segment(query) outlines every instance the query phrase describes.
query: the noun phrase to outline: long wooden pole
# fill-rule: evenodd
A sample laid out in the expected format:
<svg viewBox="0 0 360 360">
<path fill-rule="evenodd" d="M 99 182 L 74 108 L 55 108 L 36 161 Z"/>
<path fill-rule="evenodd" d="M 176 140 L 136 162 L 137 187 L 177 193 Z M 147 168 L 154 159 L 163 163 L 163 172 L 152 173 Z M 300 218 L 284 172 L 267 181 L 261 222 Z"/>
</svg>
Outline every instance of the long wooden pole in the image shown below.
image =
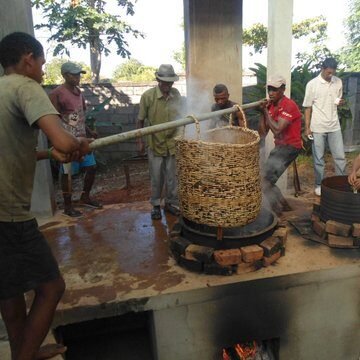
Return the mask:
<svg viewBox="0 0 360 360">
<path fill-rule="evenodd" d="M 108 136 L 103 138 L 95 139 L 90 145 L 91 150 L 113 144 L 126 141 L 135 138 L 140 137 L 161 131 L 167 130 L 173 128 L 187 125 L 195 122 L 195 118 L 199 121 L 207 120 L 208 119 L 230 113 L 236 112 L 240 109 L 236 106 L 230 108 L 202 114 L 196 116 L 192 115 L 184 118 L 161 124 L 157 125 L 150 126 L 139 129 L 133 130 L 126 132 Z M 254 102 L 242 105 L 240 106 L 244 110 L 254 108 L 259 106 L 263 102 L 261 101 Z"/>
</svg>

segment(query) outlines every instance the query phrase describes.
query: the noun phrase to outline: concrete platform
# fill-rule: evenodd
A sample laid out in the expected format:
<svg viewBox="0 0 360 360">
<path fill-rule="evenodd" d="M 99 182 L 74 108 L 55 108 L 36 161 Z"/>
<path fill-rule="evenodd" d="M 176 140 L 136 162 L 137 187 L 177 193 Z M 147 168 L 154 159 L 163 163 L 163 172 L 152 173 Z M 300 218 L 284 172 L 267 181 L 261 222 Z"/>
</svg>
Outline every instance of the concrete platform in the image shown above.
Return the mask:
<svg viewBox="0 0 360 360">
<path fill-rule="evenodd" d="M 41 228 L 52 248 L 59 263 L 67 285 L 67 290 L 58 309 L 56 323 L 64 324 L 133 311 L 152 310 L 164 306 L 159 299 L 164 295 L 173 294 L 206 288 L 260 279 L 276 277 L 348 266 L 360 267 L 360 250 L 331 249 L 304 239 L 289 225 L 289 233 L 286 254 L 273 266 L 253 272 L 228 277 L 220 276 L 212 276 L 192 273 L 179 267 L 169 254 L 167 242 L 168 231 L 177 219 L 171 215 L 167 215 L 160 221 L 151 221 L 150 216 L 150 206 L 146 201 L 136 203 L 112 205 L 100 210 L 86 212 L 84 217 L 79 219 L 66 218 L 59 213 L 49 221 L 43 221 Z M 296 211 L 285 213 L 287 218 L 310 213 L 313 203 L 295 199 L 290 200 Z"/>
<path fill-rule="evenodd" d="M 190 315 L 184 315 L 181 309 L 196 307 L 197 313 L 211 304 L 222 304 L 230 299 L 244 299 L 244 291 L 249 291 L 250 303 L 253 284 L 255 289 L 256 297 L 269 296 L 269 304 L 273 302 L 270 297 L 278 291 L 289 293 L 289 289 L 294 288 L 311 297 L 314 285 L 334 281 L 333 285 L 344 284 L 351 288 L 348 296 L 359 295 L 354 301 L 341 297 L 331 300 L 339 302 L 348 307 L 351 324 L 345 319 L 354 336 L 360 335 L 360 327 L 354 332 L 354 322 L 359 324 L 360 268 L 360 251 L 356 249 L 335 249 L 303 239 L 289 224 L 288 239 L 285 256 L 279 259 L 275 265 L 252 272 L 225 277 L 192 273 L 178 266 L 169 254 L 168 245 L 168 232 L 176 220 L 172 215 L 165 215 L 161 221 L 151 221 L 150 216 L 150 206 L 147 202 L 111 205 L 101 210 L 90 210 L 85 212 L 85 217 L 78 219 L 65 218 L 60 212 L 53 218 L 39 221 L 41 228 L 49 242 L 60 265 L 67 287 L 65 294 L 57 310 L 54 326 L 70 324 L 99 318 L 120 315 L 129 312 L 153 311 L 154 315 L 154 333 L 157 359 L 165 359 L 173 343 L 155 339 L 162 338 L 171 324 L 171 320 L 180 316 L 185 325 L 178 324 L 186 336 L 194 333 L 199 319 L 192 321 Z M 289 200 L 295 211 L 285 213 L 287 218 L 295 218 L 311 212 L 312 200 L 291 198 Z M 189 353 L 197 348 L 204 353 L 205 340 L 198 340 L 196 344 L 188 345 Z M 172 360 L 198 358 L 180 353 L 173 355 Z M 273 330 L 274 333 L 282 334 L 290 329 L 284 322 L 282 330 Z M 293 360 L 305 358 L 304 348 Z M 330 320 L 326 320 L 323 326 L 332 328 L 331 315 Z M 332 287 L 330 294 L 336 293 L 336 287 Z M 282 354 L 289 354 L 284 349 Z"/>
</svg>

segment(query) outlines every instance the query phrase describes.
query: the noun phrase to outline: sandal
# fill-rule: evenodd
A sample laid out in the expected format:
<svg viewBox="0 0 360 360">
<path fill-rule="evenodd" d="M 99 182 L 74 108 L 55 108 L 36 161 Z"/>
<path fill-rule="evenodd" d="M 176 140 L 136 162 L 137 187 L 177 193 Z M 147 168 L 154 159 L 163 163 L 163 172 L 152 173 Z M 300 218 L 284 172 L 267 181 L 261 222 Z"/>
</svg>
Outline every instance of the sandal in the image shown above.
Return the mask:
<svg viewBox="0 0 360 360">
<path fill-rule="evenodd" d="M 154 206 L 151 212 L 151 219 L 153 220 L 157 220 L 161 219 L 162 215 L 161 216 L 161 211 L 160 206 Z"/>
<path fill-rule="evenodd" d="M 63 211 L 63 215 L 75 218 L 83 216 L 83 213 L 73 208 L 68 209 Z"/>
</svg>

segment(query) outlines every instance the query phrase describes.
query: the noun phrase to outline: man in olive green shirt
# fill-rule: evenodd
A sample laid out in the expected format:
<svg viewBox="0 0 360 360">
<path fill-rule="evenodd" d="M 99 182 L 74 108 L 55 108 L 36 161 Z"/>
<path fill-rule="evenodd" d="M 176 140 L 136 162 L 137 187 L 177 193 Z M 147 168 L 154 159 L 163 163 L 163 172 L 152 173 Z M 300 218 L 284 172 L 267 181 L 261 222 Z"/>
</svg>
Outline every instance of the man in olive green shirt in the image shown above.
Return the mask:
<svg viewBox="0 0 360 360">
<path fill-rule="evenodd" d="M 65 351 L 65 347 L 54 344 L 39 349 L 42 342 L 49 330 L 56 307 L 64 291 L 65 286 L 56 261 L 46 240 L 38 228 L 37 221 L 30 212 L 30 204 L 34 178 L 36 160 L 52 158 L 62 162 L 75 160 L 89 151 L 87 140 L 74 137 L 63 128 L 58 113 L 40 85 L 43 75 L 42 66 L 45 62 L 42 44 L 27 33 L 16 32 L 8 35 L 0 41 L 0 63 L 4 69 L 4 75 L 0 79 L 0 149 L 1 153 L 0 176 L 0 309 L 7 331 L 13 360 L 28 360 L 49 358 Z M 54 148 L 43 151 L 36 151 L 38 133 L 38 129 L 42 130 L 50 140 Z M 34 298 L 27 313 L 24 292 L 34 290 Z"/>
<path fill-rule="evenodd" d="M 151 183 L 151 197 L 150 202 L 153 207 L 151 214 L 152 220 L 161 219 L 161 212 L 160 208 L 161 196 L 164 184 L 166 185 L 165 205 L 164 210 L 175 215 L 179 215 L 177 188 L 177 183 L 175 161 L 175 137 L 179 131 L 175 128 L 148 135 L 147 139 L 149 168 Z M 180 78 L 175 74 L 172 65 L 166 64 L 161 64 L 155 75 L 158 82 L 157 86 L 146 91 L 142 96 L 140 102 L 140 108 L 138 116 L 137 128 L 142 128 L 148 126 L 156 125 L 175 120 L 180 117 L 182 100 L 179 91 L 172 87 L 174 82 Z M 138 138 L 138 147 L 140 153 L 144 153 L 144 143 L 142 138 Z"/>
</svg>

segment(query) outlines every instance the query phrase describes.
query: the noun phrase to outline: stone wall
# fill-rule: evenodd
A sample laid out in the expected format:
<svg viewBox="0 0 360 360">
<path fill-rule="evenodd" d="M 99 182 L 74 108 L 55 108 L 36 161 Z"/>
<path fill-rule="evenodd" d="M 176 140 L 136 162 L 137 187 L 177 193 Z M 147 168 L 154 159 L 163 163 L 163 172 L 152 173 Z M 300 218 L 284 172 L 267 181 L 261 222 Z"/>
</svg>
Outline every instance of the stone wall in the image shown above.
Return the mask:
<svg viewBox="0 0 360 360">
<path fill-rule="evenodd" d="M 94 114 L 96 129 L 100 137 L 103 137 L 129 131 L 135 129 L 137 116 L 139 109 L 140 96 L 147 90 L 157 85 L 157 81 L 148 83 L 122 83 L 116 84 L 106 83 L 97 85 L 87 84 L 81 85 L 81 89 L 85 98 L 89 111 L 101 103 L 107 98 L 112 97 L 110 102 L 105 108 Z M 137 155 L 136 148 L 136 139 L 130 141 L 107 146 L 96 151 L 97 160 L 101 163 L 105 163 L 112 160 L 118 160 Z M 174 85 L 184 97 L 186 94 L 186 84 L 185 80 L 181 80 Z M 57 86 L 52 85 L 50 86 L 45 86 L 45 90 L 49 92 Z"/>
</svg>

